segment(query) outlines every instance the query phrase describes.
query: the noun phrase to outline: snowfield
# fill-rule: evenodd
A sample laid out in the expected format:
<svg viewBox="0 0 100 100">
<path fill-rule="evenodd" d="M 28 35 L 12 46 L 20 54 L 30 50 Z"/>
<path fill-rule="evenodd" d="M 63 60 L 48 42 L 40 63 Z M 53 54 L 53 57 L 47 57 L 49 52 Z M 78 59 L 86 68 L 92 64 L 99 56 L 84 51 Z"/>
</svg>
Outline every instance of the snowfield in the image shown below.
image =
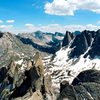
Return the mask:
<svg viewBox="0 0 100 100">
<path fill-rule="evenodd" d="M 81 72 L 89 69 L 93 69 L 100 70 L 100 58 L 90 59 L 89 56 L 86 58 L 83 57 L 86 52 L 78 58 L 69 59 L 69 57 L 68 56 L 71 50 L 70 48 L 64 49 L 66 48 L 63 48 L 57 52 L 56 55 L 52 61 L 51 59 L 53 58 L 49 56 L 49 57 L 44 60 L 45 70 L 46 70 L 45 73 L 46 71 L 45 75 L 47 74 L 51 74 L 52 78 L 52 83 L 54 87 L 60 88 L 60 82 L 64 81 L 65 80 L 69 82 L 69 84 L 71 84 L 74 78 Z"/>
</svg>

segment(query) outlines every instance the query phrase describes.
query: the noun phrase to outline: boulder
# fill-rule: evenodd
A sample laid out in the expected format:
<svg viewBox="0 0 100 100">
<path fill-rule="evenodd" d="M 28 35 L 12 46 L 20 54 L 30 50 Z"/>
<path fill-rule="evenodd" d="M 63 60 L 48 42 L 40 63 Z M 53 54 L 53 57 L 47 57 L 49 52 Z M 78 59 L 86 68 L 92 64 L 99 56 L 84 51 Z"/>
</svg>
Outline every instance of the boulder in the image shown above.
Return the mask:
<svg viewBox="0 0 100 100">
<path fill-rule="evenodd" d="M 88 71 L 84 71 L 79 74 L 74 80 L 71 85 L 64 85 L 64 87 L 61 91 L 60 95 L 57 100 L 65 100 L 63 99 L 68 100 L 100 100 L 100 90 L 99 92 L 100 88 L 100 71 L 94 70 L 86 70 Z M 60 83 L 62 84 L 64 83 Z M 62 89 L 62 85 L 61 86 Z"/>
<path fill-rule="evenodd" d="M 96 70 L 94 70 L 90 69 L 92 70 L 87 70 L 82 72 L 73 80 L 72 85 L 76 85 L 84 82 L 92 82 L 99 83 L 100 85 L 100 71 Z"/>
</svg>

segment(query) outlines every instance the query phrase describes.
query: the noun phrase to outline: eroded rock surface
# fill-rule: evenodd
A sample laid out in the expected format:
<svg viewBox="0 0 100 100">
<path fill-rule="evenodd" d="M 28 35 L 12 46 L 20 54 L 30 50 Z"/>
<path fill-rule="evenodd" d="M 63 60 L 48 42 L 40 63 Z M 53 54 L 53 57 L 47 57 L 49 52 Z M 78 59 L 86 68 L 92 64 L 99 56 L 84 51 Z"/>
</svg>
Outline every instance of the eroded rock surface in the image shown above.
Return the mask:
<svg viewBox="0 0 100 100">
<path fill-rule="evenodd" d="M 62 88 L 62 83 L 61 84 L 61 88 L 64 90 L 62 90 L 60 95 L 58 99 L 59 100 L 65 100 L 63 99 L 68 100 L 100 100 L 100 71 L 94 70 L 88 70 L 83 72 L 82 72 L 74 79 L 72 84 L 71 85 L 65 84 L 63 86 L 65 88 Z"/>
<path fill-rule="evenodd" d="M 0 69 L 1 74 L 0 79 L 0 100 L 24 100 L 22 99 L 27 100 L 54 100 L 54 95 L 52 86 L 51 77 L 52 76 L 48 75 L 44 76 L 44 66 L 42 60 L 42 59 L 39 53 L 38 52 L 34 55 L 33 59 L 27 60 L 25 64 L 25 62 L 24 60 L 20 60 L 20 62 L 16 61 L 11 61 L 7 67 L 6 69 L 5 67 Z M 26 65 L 26 68 L 25 66 Z"/>
</svg>

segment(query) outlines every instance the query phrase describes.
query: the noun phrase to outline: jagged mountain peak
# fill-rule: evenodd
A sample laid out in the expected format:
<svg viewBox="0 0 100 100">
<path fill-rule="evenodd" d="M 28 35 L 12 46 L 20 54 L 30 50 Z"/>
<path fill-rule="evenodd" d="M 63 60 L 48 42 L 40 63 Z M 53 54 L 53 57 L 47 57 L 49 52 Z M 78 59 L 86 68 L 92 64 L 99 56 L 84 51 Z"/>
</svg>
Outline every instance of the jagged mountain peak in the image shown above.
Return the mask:
<svg viewBox="0 0 100 100">
<path fill-rule="evenodd" d="M 74 34 L 68 31 L 66 31 L 66 33 L 62 43 L 62 48 L 64 46 L 68 46 L 72 39 L 74 38 Z"/>
<path fill-rule="evenodd" d="M 85 30 L 81 32 L 79 33 L 81 34 L 75 34 L 76 32 L 73 33 L 67 31 L 65 36 L 63 40 L 62 46 L 67 46 L 68 47 L 69 45 L 70 48 L 74 48 L 73 49 L 70 54 L 70 57 L 78 57 L 83 54 L 88 50 L 88 54 L 87 52 L 86 55 L 83 57 L 87 57 L 88 55 L 93 58 L 93 57 L 98 56 L 100 56 L 99 52 L 97 53 L 96 54 L 94 49 L 98 49 L 98 52 L 100 50 L 99 45 L 100 30 L 94 31 Z M 71 38 L 72 35 L 73 37 L 75 38 Z M 73 36 L 72 34 L 73 34 L 75 35 Z"/>
<path fill-rule="evenodd" d="M 56 52 L 55 56 L 48 58 L 46 62 L 45 60 L 45 65 L 47 69 L 47 73 L 48 73 L 52 75 L 52 81 L 55 87 L 59 87 L 60 84 L 58 84 L 62 81 L 66 81 L 65 80 L 69 82 L 69 84 L 71 84 L 73 80 L 80 72 L 91 69 L 95 69 L 100 70 L 100 62 L 99 64 L 100 58 L 99 60 L 100 56 L 100 51 L 99 53 L 100 49 L 100 42 L 99 35 L 97 35 L 97 31 L 90 31 L 84 30 L 86 31 L 83 31 L 79 34 L 75 35 L 73 39 L 70 40 L 72 41 L 67 41 L 67 44 L 66 41 L 70 35 L 71 34 L 75 34 L 67 31 L 67 33 L 66 31 L 67 37 L 66 34 L 63 40 L 63 43 L 64 41 L 66 45 L 61 48 L 58 52 Z"/>
</svg>

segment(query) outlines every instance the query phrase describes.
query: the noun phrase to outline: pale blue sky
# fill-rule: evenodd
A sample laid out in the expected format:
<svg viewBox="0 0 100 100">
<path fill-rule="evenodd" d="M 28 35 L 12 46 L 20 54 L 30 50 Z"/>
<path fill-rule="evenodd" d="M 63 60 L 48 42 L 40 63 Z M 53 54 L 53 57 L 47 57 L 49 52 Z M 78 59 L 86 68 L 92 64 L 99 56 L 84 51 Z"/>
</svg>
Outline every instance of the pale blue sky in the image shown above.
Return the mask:
<svg viewBox="0 0 100 100">
<path fill-rule="evenodd" d="M 7 26 L 12 25 L 13 27 L 14 28 L 19 30 L 22 29 L 24 30 L 24 28 L 26 29 L 25 25 L 27 24 L 31 24 L 37 27 L 42 26 L 40 27 L 45 26 L 53 24 L 59 24 L 60 26 L 73 25 L 85 25 L 90 24 L 98 26 L 100 25 L 99 23 L 100 17 L 100 13 L 97 13 L 90 10 L 84 9 L 80 9 L 75 11 L 73 16 L 71 15 L 62 15 L 64 16 L 60 15 L 47 13 L 45 11 L 45 6 L 49 1 L 49 3 L 53 3 L 53 0 L 0 0 L 0 22 L 1 20 L 0 25 L 2 26 L 1 28 L 2 30 L 3 25 L 9 25 Z M 7 20 L 9 20 L 12 22 L 7 22 Z M 12 19 L 13 21 L 13 22 L 11 21 Z M 81 1 L 83 0 L 79 0 Z M 58 1 L 59 3 L 59 0 Z"/>
</svg>

